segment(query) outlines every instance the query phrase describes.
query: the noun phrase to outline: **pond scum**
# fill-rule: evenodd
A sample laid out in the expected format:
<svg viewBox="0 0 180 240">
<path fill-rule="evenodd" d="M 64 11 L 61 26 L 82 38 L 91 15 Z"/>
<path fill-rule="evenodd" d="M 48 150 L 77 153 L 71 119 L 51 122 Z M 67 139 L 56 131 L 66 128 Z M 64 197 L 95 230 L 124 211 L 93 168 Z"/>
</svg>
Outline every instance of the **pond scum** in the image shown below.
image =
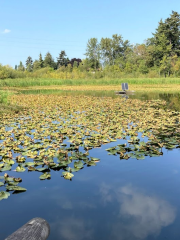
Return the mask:
<svg viewBox="0 0 180 240">
<path fill-rule="evenodd" d="M 0 191 L 0 200 L 7 199 L 10 195 L 11 190 L 13 193 L 26 191 L 26 188 L 19 186 L 22 181 L 20 172 L 29 171 L 36 171 L 41 172 L 40 180 L 51 179 L 51 171 L 56 170 L 63 170 L 62 175 L 65 179 L 71 180 L 84 165 L 90 166 L 94 166 L 101 160 L 95 157 L 89 157 L 89 150 L 111 142 L 115 142 L 119 139 L 123 139 L 125 143 L 106 149 L 108 154 L 119 156 L 120 159 L 125 159 L 134 158 L 140 160 L 147 156 L 154 157 L 163 155 L 163 148 L 171 149 L 180 147 L 180 113 L 166 109 L 166 102 L 158 100 L 154 101 L 144 101 L 119 98 L 114 99 L 109 97 L 99 98 L 100 97 L 74 96 L 40 95 L 22 95 L 11 96 L 12 103 L 16 104 L 24 108 L 19 114 L 3 114 L 0 118 L 0 172 L 2 172 L 0 179 L 0 187 L 5 191 Z M 19 178 L 10 177 L 8 172 L 12 170 L 19 172 Z M 67 146 L 67 141 L 71 144 Z"/>
</svg>

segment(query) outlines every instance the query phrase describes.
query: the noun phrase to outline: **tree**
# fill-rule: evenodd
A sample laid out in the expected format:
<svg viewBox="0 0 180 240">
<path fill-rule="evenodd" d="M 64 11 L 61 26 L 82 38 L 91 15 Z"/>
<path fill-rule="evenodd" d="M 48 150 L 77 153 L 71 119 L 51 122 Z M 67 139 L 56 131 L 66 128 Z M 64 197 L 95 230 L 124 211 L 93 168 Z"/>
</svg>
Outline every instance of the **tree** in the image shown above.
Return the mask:
<svg viewBox="0 0 180 240">
<path fill-rule="evenodd" d="M 25 68 L 23 64 L 22 65 L 22 61 L 20 61 L 20 64 L 18 66 L 18 71 L 25 71 Z"/>
<path fill-rule="evenodd" d="M 176 12 L 172 11 L 172 13 L 169 18 L 165 19 L 165 21 L 160 20 L 158 27 L 153 35 L 154 37 L 148 40 L 148 45 L 153 45 L 156 47 L 154 53 L 151 53 L 154 55 L 155 59 L 155 65 L 159 65 L 164 56 L 166 55 L 166 57 L 171 56 L 175 54 L 180 57 L 180 15 Z"/>
<path fill-rule="evenodd" d="M 171 65 L 170 58 L 169 57 L 165 55 L 164 57 L 163 55 L 163 59 L 159 62 L 161 63 L 160 68 L 160 73 L 163 72 L 164 76 L 165 76 L 165 78 L 167 73 L 169 77 L 170 73 Z"/>
<path fill-rule="evenodd" d="M 70 63 L 72 67 L 74 67 L 74 62 L 77 62 L 75 64 L 78 68 L 80 62 L 82 62 L 82 60 L 78 58 L 79 59 L 76 58 L 72 58 L 74 59 L 71 59 L 69 63 Z"/>
<path fill-rule="evenodd" d="M 33 70 L 37 70 L 41 68 L 40 63 L 38 60 L 35 60 L 33 63 Z"/>
<path fill-rule="evenodd" d="M 17 70 L 18 66 L 16 64 L 15 66 L 15 70 Z"/>
<path fill-rule="evenodd" d="M 130 49 L 131 47 L 128 40 L 124 41 L 121 35 L 114 34 L 113 36 L 112 34 L 112 39 L 110 38 L 102 38 L 100 42 L 101 56 L 102 59 L 105 65 L 107 64 L 112 65 L 116 64 L 115 63 L 115 60 L 119 58 L 124 57 L 125 59 L 125 55 L 126 51 Z"/>
<path fill-rule="evenodd" d="M 102 62 L 103 60 L 104 65 L 112 65 L 113 63 L 112 45 L 112 39 L 108 38 L 102 38 L 100 42 L 101 56 Z"/>
<path fill-rule="evenodd" d="M 26 61 L 26 70 L 30 72 L 33 70 L 33 61 L 31 57 L 29 56 Z"/>
<path fill-rule="evenodd" d="M 52 55 L 48 52 L 47 53 L 44 60 L 44 67 L 50 67 L 55 69 L 56 67 L 56 62 L 55 64 L 53 57 L 52 59 Z"/>
<path fill-rule="evenodd" d="M 40 68 L 43 68 L 44 64 L 43 57 L 42 59 L 42 54 L 40 52 L 39 57 L 39 64 Z"/>
<path fill-rule="evenodd" d="M 99 58 L 100 60 L 100 49 L 99 44 L 97 38 L 91 38 L 90 40 L 89 38 L 87 45 L 86 52 L 85 54 L 88 60 L 88 62 L 90 66 L 90 68 L 92 68 L 97 69 L 100 65 Z"/>
<path fill-rule="evenodd" d="M 66 51 L 61 51 L 61 53 L 60 53 L 58 58 L 57 59 L 57 68 L 61 67 L 62 66 L 67 66 L 69 62 L 69 59 L 65 57 L 67 56 L 65 52 Z"/>
</svg>

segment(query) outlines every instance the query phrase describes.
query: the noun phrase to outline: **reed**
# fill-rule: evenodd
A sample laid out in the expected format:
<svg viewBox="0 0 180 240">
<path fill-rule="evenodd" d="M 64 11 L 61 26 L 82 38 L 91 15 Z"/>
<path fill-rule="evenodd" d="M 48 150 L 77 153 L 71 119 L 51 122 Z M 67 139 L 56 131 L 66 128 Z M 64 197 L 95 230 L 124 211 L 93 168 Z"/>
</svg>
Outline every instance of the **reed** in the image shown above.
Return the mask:
<svg viewBox="0 0 180 240">
<path fill-rule="evenodd" d="M 119 85 L 124 82 L 126 82 L 129 84 L 133 84 L 137 85 L 144 84 L 180 84 L 180 78 L 132 78 L 112 79 L 104 79 L 106 78 L 98 79 L 59 79 L 39 78 L 21 78 L 19 79 L 8 79 L 0 80 L 0 87 L 21 87 L 42 86 L 63 85 L 71 86 L 90 85 Z"/>
</svg>

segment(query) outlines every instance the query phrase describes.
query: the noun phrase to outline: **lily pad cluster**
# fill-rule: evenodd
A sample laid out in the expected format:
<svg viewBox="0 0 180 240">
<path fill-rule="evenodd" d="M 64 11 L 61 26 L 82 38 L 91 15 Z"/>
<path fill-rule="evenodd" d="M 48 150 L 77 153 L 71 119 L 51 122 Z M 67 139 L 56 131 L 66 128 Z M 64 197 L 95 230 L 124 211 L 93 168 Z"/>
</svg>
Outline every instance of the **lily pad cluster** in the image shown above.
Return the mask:
<svg viewBox="0 0 180 240">
<path fill-rule="evenodd" d="M 0 176 L 0 188 L 1 186 L 5 186 L 5 187 L 7 191 L 1 191 L 0 194 L 0 200 L 5 199 L 7 199 L 10 195 L 9 191 L 13 191 L 13 195 L 14 194 L 22 192 L 26 192 L 24 191 L 28 190 L 22 187 L 18 186 L 21 181 L 22 183 L 22 179 L 21 178 L 9 177 L 10 176 L 6 173 L 5 172 L 4 176 Z"/>
<path fill-rule="evenodd" d="M 107 149 L 108 154 L 115 155 L 119 154 L 121 160 L 130 158 L 143 159 L 147 156 L 158 156 L 162 155 L 162 148 L 172 149 L 180 146 L 180 113 L 165 109 L 166 101 L 145 101 L 106 97 L 102 98 L 98 97 L 78 96 L 40 95 L 14 95 L 11 102 L 19 105 L 24 108 L 21 113 L 15 114 L 3 114 L 0 118 L 0 172 L 5 172 L 13 170 L 20 173 L 26 171 L 34 171 L 41 172 L 40 180 L 51 179 L 51 171 L 63 170 L 62 175 L 65 179 L 71 180 L 74 175 L 85 166 L 95 166 L 100 159 L 89 156 L 89 151 L 94 148 L 98 148 L 107 143 L 115 142 L 119 139 L 123 139 L 126 143 Z M 9 187 L 10 192 L 13 187 Z M 141 134 L 141 139 L 138 135 Z"/>
</svg>

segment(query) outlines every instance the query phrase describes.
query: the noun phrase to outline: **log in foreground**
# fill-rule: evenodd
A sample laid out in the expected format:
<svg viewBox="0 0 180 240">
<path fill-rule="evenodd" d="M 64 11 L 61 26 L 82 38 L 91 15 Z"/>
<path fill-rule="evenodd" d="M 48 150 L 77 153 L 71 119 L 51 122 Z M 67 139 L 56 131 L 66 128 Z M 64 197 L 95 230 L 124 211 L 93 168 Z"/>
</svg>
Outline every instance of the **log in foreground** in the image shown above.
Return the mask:
<svg viewBox="0 0 180 240">
<path fill-rule="evenodd" d="M 34 218 L 20 228 L 15 232 L 5 239 L 6 240 L 45 240 L 48 238 L 50 231 L 50 227 L 47 221 L 41 218 Z"/>
</svg>

